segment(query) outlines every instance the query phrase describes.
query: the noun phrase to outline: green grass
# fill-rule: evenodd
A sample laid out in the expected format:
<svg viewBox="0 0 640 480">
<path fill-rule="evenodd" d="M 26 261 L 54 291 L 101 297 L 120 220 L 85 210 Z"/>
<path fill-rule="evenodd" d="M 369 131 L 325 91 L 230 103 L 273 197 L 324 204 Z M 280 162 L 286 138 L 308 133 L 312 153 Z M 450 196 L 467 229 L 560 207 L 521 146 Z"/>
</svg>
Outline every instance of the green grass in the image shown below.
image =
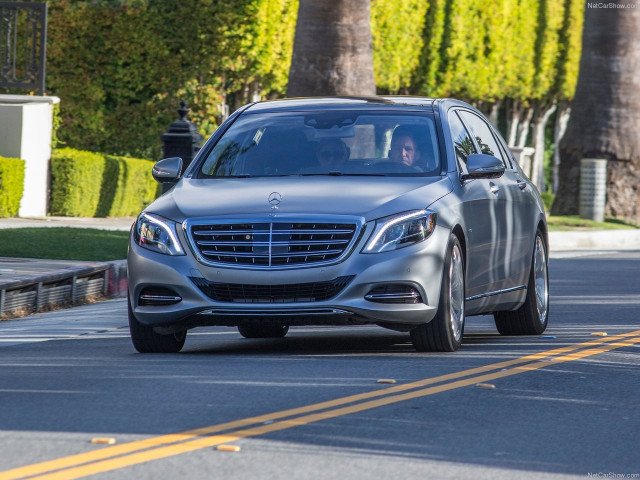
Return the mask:
<svg viewBox="0 0 640 480">
<path fill-rule="evenodd" d="M 126 258 L 129 232 L 92 229 L 61 227 L 48 227 L 46 228 L 34 228 L 0 229 L 0 257 L 34 258 L 72 260 L 106 261 Z"/>
<path fill-rule="evenodd" d="M 576 215 L 574 216 L 549 216 L 547 219 L 548 226 L 550 231 L 579 231 L 602 230 L 636 229 L 638 225 L 614 218 L 606 218 L 604 222 L 597 222 L 581 218 Z"/>
</svg>

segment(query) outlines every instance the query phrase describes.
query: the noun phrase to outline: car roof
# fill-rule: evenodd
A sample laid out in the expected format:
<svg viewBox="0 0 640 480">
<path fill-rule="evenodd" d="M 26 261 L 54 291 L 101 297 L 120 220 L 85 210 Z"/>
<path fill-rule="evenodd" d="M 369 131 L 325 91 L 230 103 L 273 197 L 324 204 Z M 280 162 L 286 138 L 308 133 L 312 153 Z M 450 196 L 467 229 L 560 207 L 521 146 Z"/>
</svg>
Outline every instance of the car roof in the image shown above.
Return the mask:
<svg viewBox="0 0 640 480">
<path fill-rule="evenodd" d="M 366 108 L 392 106 L 431 107 L 435 100 L 431 98 L 406 96 L 339 96 L 335 97 L 316 97 L 283 99 L 260 102 L 255 103 L 248 106 L 245 112 L 252 113 L 272 111 L 295 110 L 306 110 L 340 108 Z"/>
</svg>

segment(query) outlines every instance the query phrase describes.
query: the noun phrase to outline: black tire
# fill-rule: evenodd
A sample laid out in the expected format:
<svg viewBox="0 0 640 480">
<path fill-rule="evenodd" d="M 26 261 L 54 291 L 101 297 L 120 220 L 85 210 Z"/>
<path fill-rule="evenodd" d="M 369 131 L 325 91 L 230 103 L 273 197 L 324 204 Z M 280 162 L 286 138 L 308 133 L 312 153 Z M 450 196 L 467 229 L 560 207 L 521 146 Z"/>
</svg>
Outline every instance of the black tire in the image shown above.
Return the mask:
<svg viewBox="0 0 640 480">
<path fill-rule="evenodd" d="M 414 328 L 410 333 L 413 345 L 417 351 L 453 352 L 459 349 L 461 344 L 464 330 L 464 315 L 465 275 L 464 258 L 460 242 L 455 235 L 451 233 L 445 258 L 441 291 L 436 315 L 430 322 Z"/>
<path fill-rule="evenodd" d="M 290 327 L 286 325 L 260 325 L 246 324 L 238 326 L 238 330 L 241 335 L 246 338 L 284 338 Z"/>
<path fill-rule="evenodd" d="M 154 332 L 152 327 L 140 323 L 135 317 L 129 301 L 128 302 L 128 313 L 129 325 L 132 342 L 136 350 L 141 353 L 176 353 L 180 351 L 184 345 L 186 338 L 187 330 L 167 335 L 162 335 Z"/>
<path fill-rule="evenodd" d="M 536 234 L 525 303 L 518 310 L 497 312 L 494 315 L 495 324 L 500 334 L 505 335 L 539 335 L 544 332 L 548 324 L 549 302 L 548 257 L 547 248 L 542 234 L 539 229 Z M 539 282 L 543 282 L 544 288 Z"/>
</svg>

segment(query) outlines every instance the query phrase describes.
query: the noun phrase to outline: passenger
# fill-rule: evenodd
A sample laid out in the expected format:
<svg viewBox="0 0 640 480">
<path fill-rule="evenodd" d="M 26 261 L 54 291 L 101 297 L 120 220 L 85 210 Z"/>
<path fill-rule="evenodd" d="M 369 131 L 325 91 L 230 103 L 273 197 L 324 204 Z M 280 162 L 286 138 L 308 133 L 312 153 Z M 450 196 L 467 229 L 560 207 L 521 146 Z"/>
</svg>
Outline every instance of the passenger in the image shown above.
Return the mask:
<svg viewBox="0 0 640 480">
<path fill-rule="evenodd" d="M 420 159 L 420 153 L 414 132 L 411 128 L 404 126 L 399 126 L 394 130 L 389 151 L 389 158 L 391 161 L 401 163 L 410 167 L 418 168 L 418 162 Z"/>
<path fill-rule="evenodd" d="M 319 166 L 329 169 L 329 171 L 339 170 L 342 165 L 348 160 L 350 154 L 350 150 L 343 141 L 337 138 L 321 139 L 316 150 L 316 156 Z"/>
</svg>

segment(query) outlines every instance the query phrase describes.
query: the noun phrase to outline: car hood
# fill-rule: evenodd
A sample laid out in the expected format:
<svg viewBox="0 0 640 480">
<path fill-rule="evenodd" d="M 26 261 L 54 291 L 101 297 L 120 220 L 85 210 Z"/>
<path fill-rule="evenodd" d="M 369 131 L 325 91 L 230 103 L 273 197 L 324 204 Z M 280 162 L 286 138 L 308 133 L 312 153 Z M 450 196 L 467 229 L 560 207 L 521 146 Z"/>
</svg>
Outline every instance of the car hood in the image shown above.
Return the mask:
<svg viewBox="0 0 640 480">
<path fill-rule="evenodd" d="M 451 191 L 452 187 L 448 177 L 367 177 L 290 176 L 280 177 L 193 179 L 184 178 L 171 190 L 151 204 L 146 210 L 180 222 L 188 218 L 220 216 L 230 217 L 242 215 L 301 215 L 310 214 L 351 215 L 363 217 L 367 221 L 404 211 L 425 208 Z M 268 199 L 274 191 L 282 197 L 277 209 L 273 209 Z"/>
</svg>

